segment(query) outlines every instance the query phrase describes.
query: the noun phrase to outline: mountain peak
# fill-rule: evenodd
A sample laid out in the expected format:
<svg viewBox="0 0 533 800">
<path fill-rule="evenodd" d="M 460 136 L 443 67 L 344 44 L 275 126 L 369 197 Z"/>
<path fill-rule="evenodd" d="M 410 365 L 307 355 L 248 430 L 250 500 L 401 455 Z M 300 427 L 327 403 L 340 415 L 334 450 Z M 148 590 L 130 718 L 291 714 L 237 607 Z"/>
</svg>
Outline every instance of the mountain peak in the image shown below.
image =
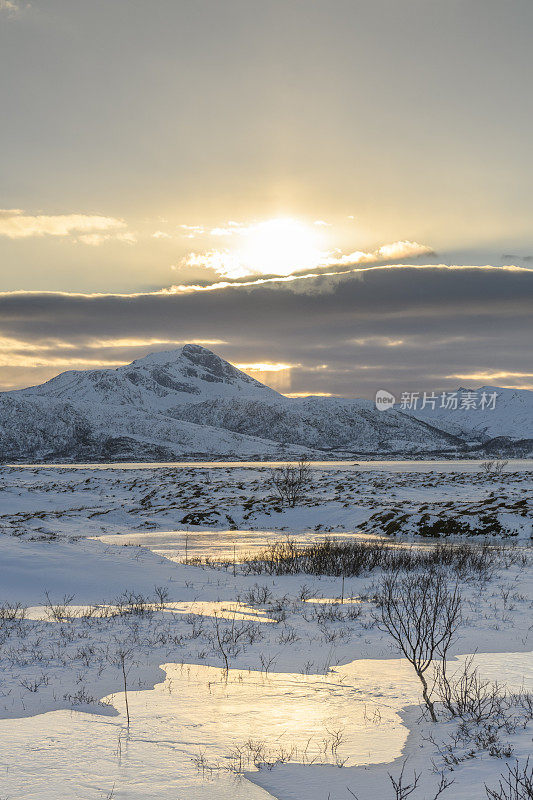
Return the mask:
<svg viewBox="0 0 533 800">
<path fill-rule="evenodd" d="M 140 358 L 134 360 L 129 366 L 136 365 L 147 365 L 154 364 L 163 365 L 175 363 L 183 357 L 193 360 L 205 356 L 209 356 L 214 357 L 220 360 L 218 356 L 210 350 L 202 346 L 196 344 L 186 343 L 183 346 L 169 350 L 158 351 L 152 352 Z"/>
<path fill-rule="evenodd" d="M 129 365 L 117 369 L 118 373 L 130 372 L 137 369 L 159 372 L 163 370 L 173 375 L 179 374 L 183 377 L 199 379 L 211 383 L 240 384 L 263 388 L 268 391 L 273 391 L 220 357 L 210 350 L 200 345 L 188 343 L 177 349 L 152 353 L 140 359 L 135 360 Z"/>
<path fill-rule="evenodd" d="M 42 385 L 18 391 L 17 396 L 47 397 L 99 405 L 132 405 L 136 407 L 161 411 L 186 403 L 223 398 L 227 399 L 235 396 L 255 398 L 279 397 L 278 393 L 240 370 L 205 347 L 190 343 L 176 349 L 151 353 L 119 368 L 64 372 Z"/>
</svg>

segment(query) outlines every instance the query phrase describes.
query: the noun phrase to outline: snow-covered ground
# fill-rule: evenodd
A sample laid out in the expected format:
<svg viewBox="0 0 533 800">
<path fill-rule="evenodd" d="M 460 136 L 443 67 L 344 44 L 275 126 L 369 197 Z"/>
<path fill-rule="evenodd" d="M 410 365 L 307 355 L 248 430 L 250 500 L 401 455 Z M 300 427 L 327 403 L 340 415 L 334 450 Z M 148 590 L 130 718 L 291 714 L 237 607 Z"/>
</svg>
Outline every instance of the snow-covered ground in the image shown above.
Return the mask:
<svg viewBox="0 0 533 800">
<path fill-rule="evenodd" d="M 471 543 L 503 540 L 512 550 L 494 557 L 494 569 L 483 575 L 462 576 L 463 621 L 452 649 L 452 669 L 473 652 L 483 675 L 504 682 L 510 689 L 533 688 L 532 566 L 530 559 L 532 472 L 511 468 L 498 480 L 473 472 L 359 470 L 354 466 L 314 467 L 309 495 L 295 509 L 281 509 L 268 486 L 269 467 L 97 469 L 3 468 L 0 477 L 0 649 L 2 669 L 0 688 L 0 797 L 45 800 L 95 798 L 182 800 L 226 799 L 333 800 L 395 798 L 387 772 L 397 778 L 407 755 L 406 778 L 421 775 L 413 800 L 433 799 L 448 742 L 458 724 L 443 718 L 435 725 L 421 717 L 420 686 L 413 670 L 374 621 L 380 569 L 347 578 L 305 575 L 246 575 L 238 564 L 244 553 L 291 535 L 303 543 L 323 538 L 326 531 L 346 539 L 377 537 L 390 525 L 390 541 L 431 548 L 434 538 L 416 538 L 421 526 L 452 518 L 465 524 L 462 537 Z M 483 784 L 496 785 L 508 762 L 523 761 L 532 748 L 533 726 L 524 716 L 524 724 L 501 735 L 505 751 L 492 755 L 482 746 L 445 773 L 456 782 L 441 796 L 472 800 L 486 798 Z M 228 559 L 224 569 L 182 563 L 201 556 Z M 127 727 L 122 662 L 125 670 L 131 723 Z"/>
<path fill-rule="evenodd" d="M 283 508 L 273 493 L 270 483 L 271 468 L 268 464 L 203 466 L 193 464 L 157 466 L 131 465 L 111 468 L 35 467 L 3 467 L 0 473 L 0 529 L 10 533 L 31 532 L 44 536 L 69 535 L 104 535 L 151 531 L 165 532 L 186 531 L 193 533 L 224 530 L 269 531 L 304 534 L 315 531 L 357 532 L 364 521 L 366 534 L 382 534 L 385 522 L 390 522 L 387 533 L 413 534 L 412 518 L 418 523 L 421 514 L 429 514 L 428 525 L 437 517 L 458 519 L 479 535 L 494 534 L 529 540 L 531 536 L 531 508 L 533 461 L 509 462 L 504 473 L 497 479 L 480 472 L 479 462 L 390 462 L 373 466 L 371 462 L 357 465 L 335 462 L 311 465 L 311 486 L 303 500 L 296 508 Z M 382 520 L 383 514 L 391 514 L 390 520 Z M 397 516 L 406 518 L 395 524 Z"/>
</svg>

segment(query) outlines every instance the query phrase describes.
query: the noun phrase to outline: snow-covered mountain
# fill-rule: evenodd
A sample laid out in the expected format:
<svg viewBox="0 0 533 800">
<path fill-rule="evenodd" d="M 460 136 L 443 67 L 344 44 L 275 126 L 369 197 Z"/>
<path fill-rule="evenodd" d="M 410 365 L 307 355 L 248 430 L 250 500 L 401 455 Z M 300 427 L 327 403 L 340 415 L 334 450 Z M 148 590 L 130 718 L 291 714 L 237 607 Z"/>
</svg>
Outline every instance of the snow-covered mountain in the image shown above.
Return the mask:
<svg viewBox="0 0 533 800">
<path fill-rule="evenodd" d="M 165 411 L 177 404 L 210 399 L 232 399 L 236 397 L 279 398 L 279 394 L 236 368 L 209 350 L 198 345 L 188 344 L 174 350 L 154 353 L 119 368 L 64 372 L 42 385 L 10 393 L 27 398 L 46 397 L 79 403 L 120 405 L 129 404 L 152 411 Z"/>
<path fill-rule="evenodd" d="M 186 345 L 176 350 L 151 354 L 128 365 L 114 369 L 64 372 L 42 385 L 0 394 L 0 456 L 1 460 L 49 458 L 98 460 L 115 459 L 169 460 L 185 455 L 237 455 L 248 456 L 273 453 L 277 444 L 252 437 L 179 419 L 179 409 L 184 403 L 201 402 L 208 398 L 276 398 L 281 396 L 223 360 L 210 351 L 197 345 Z"/>
<path fill-rule="evenodd" d="M 489 386 L 483 386 L 476 389 L 459 388 L 454 392 L 446 393 L 456 397 L 457 407 L 442 407 L 442 402 L 438 399 L 434 408 L 427 404 L 425 408 L 408 412 L 418 419 L 425 421 L 441 429 L 457 435 L 469 434 L 472 438 L 482 441 L 497 437 L 508 437 L 514 439 L 526 439 L 533 436 L 533 391 Z"/>
<path fill-rule="evenodd" d="M 459 442 L 457 437 L 438 430 L 430 425 L 395 411 L 384 413 L 377 411 L 373 403 L 367 400 L 316 397 L 293 399 L 282 397 L 259 399 L 209 400 L 184 406 L 179 412 L 180 418 L 199 424 L 205 424 L 254 436 L 267 437 L 285 445 L 303 445 L 320 451 L 346 451 L 356 453 L 378 453 L 430 451 L 456 447 Z"/>
<path fill-rule="evenodd" d="M 171 460 L 183 457 L 234 456 L 238 457 L 316 455 L 331 453 L 380 455 L 452 452 L 464 449 L 465 442 L 501 434 L 499 430 L 471 432 L 463 421 L 411 415 L 397 409 L 379 412 L 371 401 L 316 397 L 290 399 L 243 373 L 207 349 L 190 343 L 172 351 L 155 353 L 116 369 L 65 372 L 40 386 L 0 394 L 0 459 L 5 460 Z"/>
</svg>

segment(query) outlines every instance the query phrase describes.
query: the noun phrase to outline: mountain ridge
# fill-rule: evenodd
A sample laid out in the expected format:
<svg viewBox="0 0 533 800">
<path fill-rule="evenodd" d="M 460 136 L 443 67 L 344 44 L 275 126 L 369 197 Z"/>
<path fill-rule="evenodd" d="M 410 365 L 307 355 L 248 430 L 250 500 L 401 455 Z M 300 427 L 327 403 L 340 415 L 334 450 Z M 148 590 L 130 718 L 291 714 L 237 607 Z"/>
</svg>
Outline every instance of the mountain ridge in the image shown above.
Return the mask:
<svg viewBox="0 0 533 800">
<path fill-rule="evenodd" d="M 335 455 L 419 455 L 425 453 L 460 453 L 472 446 L 509 433 L 509 426 L 483 426 L 478 430 L 465 427 L 464 415 L 452 419 L 397 410 L 378 411 L 370 400 L 327 397 L 289 398 L 268 387 L 200 345 L 188 344 L 174 350 L 156 352 L 117 368 L 64 372 L 38 386 L 0 393 L 0 459 L 5 460 L 66 459 L 103 460 L 167 460 L 199 456 L 274 457 Z M 530 395 L 524 406 L 526 418 L 532 405 Z"/>
</svg>

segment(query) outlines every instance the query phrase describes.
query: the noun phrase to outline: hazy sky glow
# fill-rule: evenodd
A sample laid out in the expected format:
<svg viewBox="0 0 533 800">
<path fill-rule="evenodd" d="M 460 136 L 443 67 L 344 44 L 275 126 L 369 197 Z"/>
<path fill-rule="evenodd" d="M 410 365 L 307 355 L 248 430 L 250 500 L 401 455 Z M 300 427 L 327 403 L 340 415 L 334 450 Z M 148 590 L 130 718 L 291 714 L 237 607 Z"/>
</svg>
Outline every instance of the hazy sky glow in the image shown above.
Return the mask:
<svg viewBox="0 0 533 800">
<path fill-rule="evenodd" d="M 532 0 L 372 0 L 90 0 L 0 0 L 1 140 L 0 223 L 0 389 L 39 382 L 65 369 L 121 364 L 155 349 L 168 349 L 186 341 L 199 341 L 284 391 L 371 395 L 376 388 L 426 389 L 487 383 L 533 387 L 533 369 L 528 341 L 533 271 L 533 191 L 531 62 Z"/>
</svg>

